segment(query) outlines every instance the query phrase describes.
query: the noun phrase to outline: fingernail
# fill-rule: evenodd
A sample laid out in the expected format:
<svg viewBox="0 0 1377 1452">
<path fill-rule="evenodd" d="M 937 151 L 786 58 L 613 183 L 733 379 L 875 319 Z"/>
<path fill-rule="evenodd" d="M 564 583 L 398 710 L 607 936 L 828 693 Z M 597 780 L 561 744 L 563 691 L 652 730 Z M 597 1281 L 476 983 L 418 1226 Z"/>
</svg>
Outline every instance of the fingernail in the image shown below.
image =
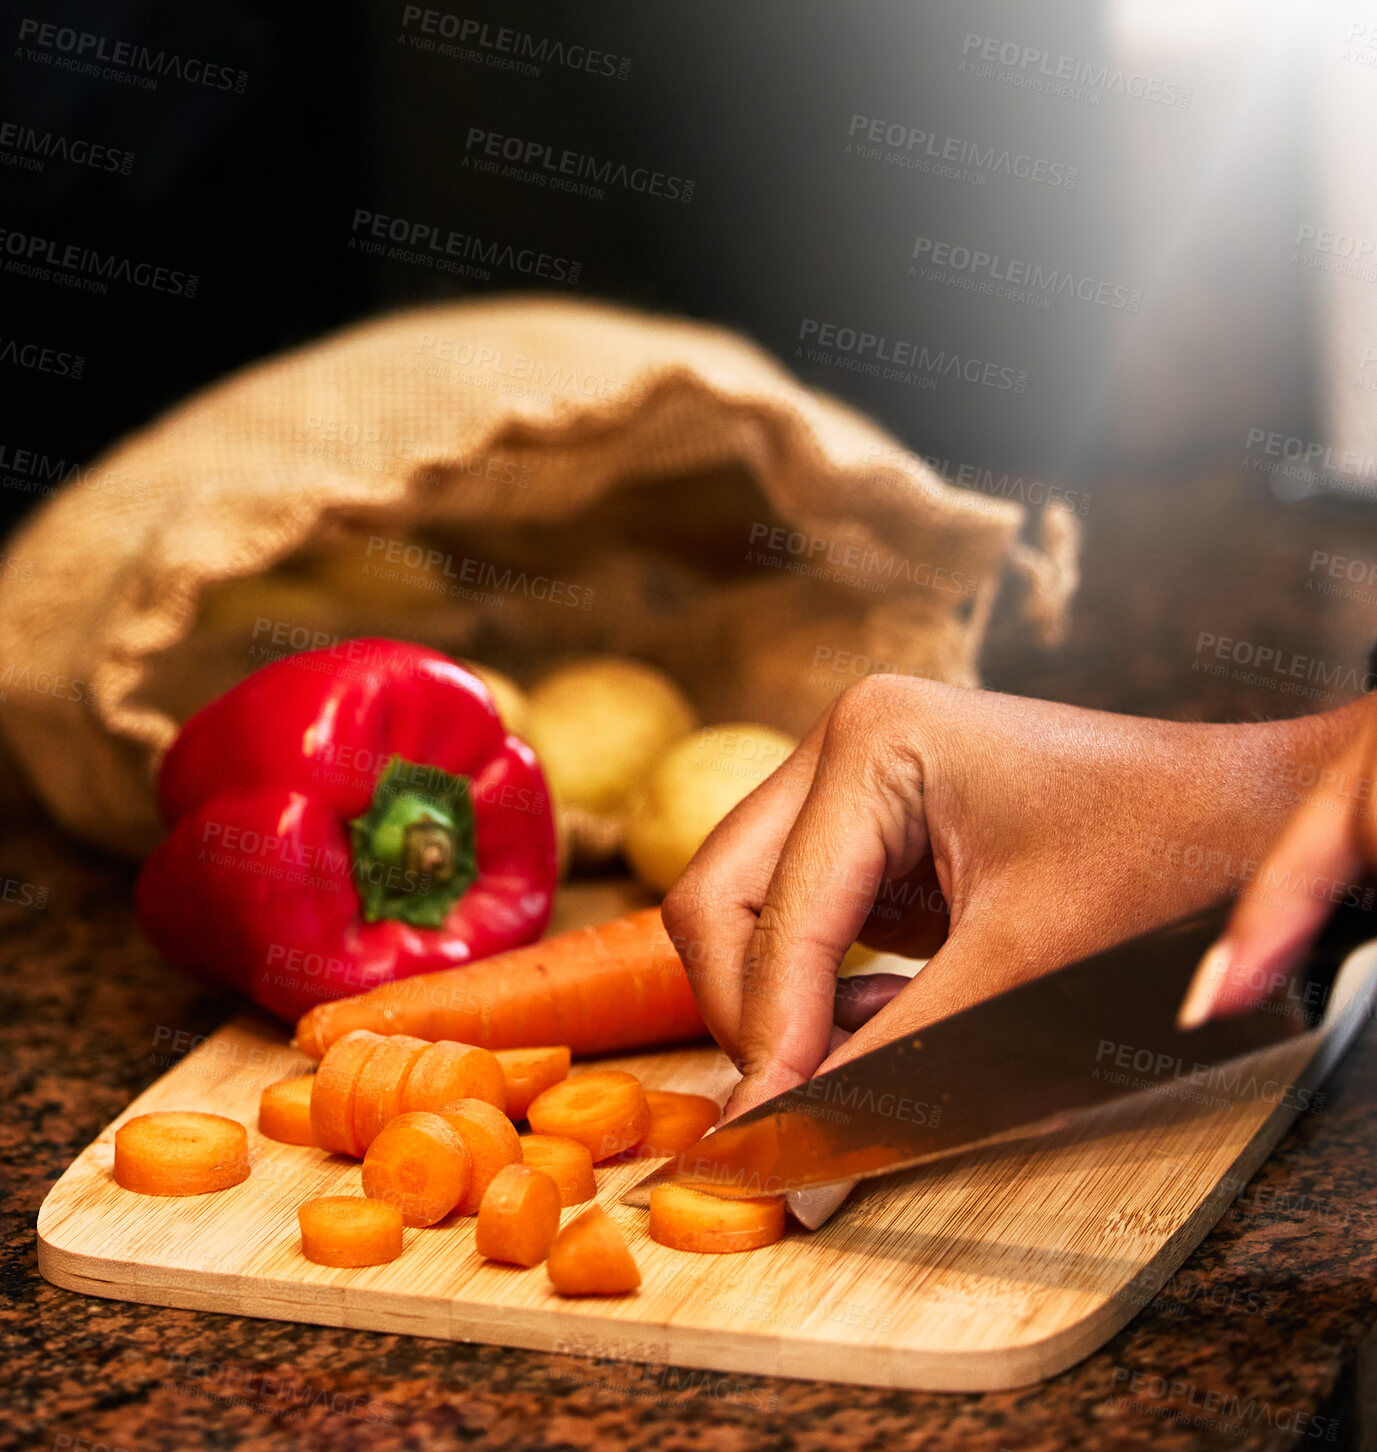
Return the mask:
<svg viewBox="0 0 1377 1452">
<path fill-rule="evenodd" d="M 1218 940 L 1201 958 L 1177 1015 L 1177 1028 L 1188 1030 L 1199 1026 L 1208 1019 L 1214 1006 L 1218 987 L 1227 973 L 1231 952 L 1226 940 Z"/>
</svg>

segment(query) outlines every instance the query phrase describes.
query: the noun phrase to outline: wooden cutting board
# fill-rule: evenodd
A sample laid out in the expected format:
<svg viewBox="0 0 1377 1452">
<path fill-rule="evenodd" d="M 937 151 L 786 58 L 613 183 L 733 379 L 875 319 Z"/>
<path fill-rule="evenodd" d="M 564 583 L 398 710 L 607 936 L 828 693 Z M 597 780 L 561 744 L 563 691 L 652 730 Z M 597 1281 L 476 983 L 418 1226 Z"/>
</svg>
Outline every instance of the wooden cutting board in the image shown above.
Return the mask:
<svg viewBox="0 0 1377 1452">
<path fill-rule="evenodd" d="M 278 1029 L 252 1017 L 233 1020 L 179 1062 L 85 1149 L 45 1198 L 37 1223 L 42 1274 L 59 1286 L 115 1299 L 691 1367 L 932 1390 L 977 1391 L 1025 1385 L 1058 1372 L 1095 1350 L 1149 1301 L 1225 1210 L 1283 1133 L 1373 1010 L 1376 943 L 1353 954 L 1339 977 L 1326 1025 L 1307 1038 L 1254 1056 L 1233 1103 L 1215 1089 L 1119 1101 L 1050 1138 L 975 1151 L 865 1185 L 825 1228 L 811 1235 L 797 1230 L 766 1250 L 722 1257 L 673 1252 L 647 1239 L 646 1212 L 619 1204 L 618 1195 L 648 1167 L 634 1164 L 599 1170 L 599 1200 L 623 1228 L 644 1274 L 643 1289 L 631 1297 L 566 1301 L 553 1294 L 543 1269 L 516 1270 L 485 1263 L 475 1253 L 472 1219 L 407 1233 L 402 1258 L 386 1266 L 344 1271 L 312 1265 L 300 1256 L 295 1207 L 312 1195 L 359 1192 L 357 1162 L 263 1139 L 254 1128 L 261 1087 L 307 1067 Z M 247 1123 L 254 1172 L 234 1190 L 183 1199 L 146 1198 L 118 1188 L 111 1176 L 114 1131 L 126 1117 L 158 1109 L 202 1109 Z M 615 1059 L 648 1085 L 725 1096 L 735 1074 L 713 1049 L 693 1048 Z"/>
</svg>

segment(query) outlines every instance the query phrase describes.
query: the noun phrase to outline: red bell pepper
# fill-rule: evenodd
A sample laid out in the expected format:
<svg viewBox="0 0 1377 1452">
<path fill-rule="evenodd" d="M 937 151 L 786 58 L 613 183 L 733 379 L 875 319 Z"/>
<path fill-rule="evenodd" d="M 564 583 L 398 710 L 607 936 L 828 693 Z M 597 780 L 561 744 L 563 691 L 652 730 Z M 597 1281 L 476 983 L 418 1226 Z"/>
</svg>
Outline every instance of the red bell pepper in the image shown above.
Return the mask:
<svg viewBox="0 0 1377 1452">
<path fill-rule="evenodd" d="M 293 1021 L 318 1001 L 363 992 L 389 980 L 456 966 L 527 943 L 544 932 L 556 883 L 555 833 L 549 793 L 533 751 L 504 728 L 486 686 L 462 665 L 430 649 L 371 638 L 288 657 L 255 672 L 188 720 L 162 761 L 158 784 L 159 809 L 170 833 L 145 862 L 136 890 L 139 918 L 155 946 L 172 962 L 207 978 L 237 985 L 267 1010 Z"/>
</svg>

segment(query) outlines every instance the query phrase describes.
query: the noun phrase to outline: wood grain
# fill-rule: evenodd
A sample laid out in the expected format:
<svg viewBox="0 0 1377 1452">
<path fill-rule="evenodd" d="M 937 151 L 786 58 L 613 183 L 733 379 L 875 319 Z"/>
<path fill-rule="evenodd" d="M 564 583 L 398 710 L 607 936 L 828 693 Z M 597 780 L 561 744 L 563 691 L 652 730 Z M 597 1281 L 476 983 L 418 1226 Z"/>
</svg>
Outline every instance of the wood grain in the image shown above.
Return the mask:
<svg viewBox="0 0 1377 1452">
<path fill-rule="evenodd" d="M 599 1201 L 623 1228 L 644 1274 L 643 1288 L 631 1297 L 566 1302 L 553 1293 L 543 1270 L 497 1267 L 476 1256 L 471 1218 L 407 1233 L 404 1255 L 391 1265 L 346 1271 L 316 1266 L 300 1257 L 295 1207 L 311 1195 L 359 1192 L 357 1162 L 263 1139 L 253 1127 L 262 1086 L 309 1067 L 267 1022 L 243 1017 L 226 1025 L 143 1094 L 80 1155 L 46 1197 L 38 1219 L 39 1264 L 47 1280 L 71 1289 L 124 1300 L 709 1369 L 931 1390 L 980 1391 L 1024 1385 L 1058 1372 L 1092 1352 L 1148 1302 L 1226 1209 L 1373 1010 L 1376 943 L 1352 956 L 1339 977 L 1327 1022 L 1314 1036 L 1252 1057 L 1253 1094 L 1221 1104 L 1218 1089 L 1120 1101 L 1043 1140 L 1002 1144 L 867 1184 L 823 1230 L 742 1255 L 704 1256 L 671 1251 L 648 1240 L 645 1211 L 619 1204 L 618 1195 L 647 1170 L 645 1162 L 599 1169 Z M 133 1114 L 170 1108 L 218 1111 L 248 1124 L 253 1174 L 232 1190 L 186 1199 L 145 1198 L 120 1189 L 110 1175 L 115 1128 Z M 735 1073 L 713 1049 L 695 1048 L 607 1060 L 660 1087 L 725 1096 Z"/>
</svg>

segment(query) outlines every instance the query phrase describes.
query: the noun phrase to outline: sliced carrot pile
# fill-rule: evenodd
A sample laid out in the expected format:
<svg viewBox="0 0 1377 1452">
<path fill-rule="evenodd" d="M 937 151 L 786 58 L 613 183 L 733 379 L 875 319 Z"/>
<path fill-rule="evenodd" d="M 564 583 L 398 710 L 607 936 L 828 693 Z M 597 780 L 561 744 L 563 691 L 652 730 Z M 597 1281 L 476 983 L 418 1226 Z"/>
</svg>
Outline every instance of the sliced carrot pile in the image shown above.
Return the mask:
<svg viewBox="0 0 1377 1452">
<path fill-rule="evenodd" d="M 354 1196 L 327 1196 L 307 1201 L 298 1208 L 302 1255 L 315 1263 L 336 1267 L 358 1267 L 385 1263 L 396 1258 L 402 1251 L 402 1216 L 398 1207 L 381 1201 Z"/>
<path fill-rule="evenodd" d="M 313 1087 L 311 1103 L 311 1125 L 316 1144 L 329 1151 L 357 1156 L 362 1153 L 355 1143 L 353 1129 L 353 1099 L 359 1076 L 369 1057 L 385 1041 L 384 1036 L 367 1030 L 360 1030 L 347 1035 L 337 1041 L 321 1061 Z"/>
<path fill-rule="evenodd" d="M 258 1131 L 266 1137 L 287 1144 L 311 1146 L 315 1144 L 311 1126 L 310 1106 L 314 1075 L 302 1075 L 279 1081 L 264 1088 L 259 1098 Z"/>
<path fill-rule="evenodd" d="M 544 1090 L 567 1078 L 571 1062 L 571 1050 L 566 1046 L 496 1050 L 495 1056 L 502 1068 L 506 1085 L 506 1112 L 513 1121 L 524 1118 L 531 1103 Z"/>
<path fill-rule="evenodd" d="M 594 1198 L 596 1191 L 592 1157 L 586 1146 L 574 1140 L 549 1135 L 529 1134 L 519 1138 L 524 1162 L 529 1167 L 547 1174 L 559 1188 L 561 1206 L 567 1207 L 583 1203 Z"/>
<path fill-rule="evenodd" d="M 716 1102 L 704 1096 L 669 1091 L 647 1090 L 646 1094 L 651 1116 L 650 1126 L 644 1138 L 628 1152 L 632 1157 L 645 1158 L 666 1157 L 677 1154 L 695 1144 L 716 1124 L 721 1112 Z"/>
<path fill-rule="evenodd" d="M 785 1203 L 783 1197 L 729 1199 L 679 1184 L 656 1185 L 650 1196 L 650 1236 L 659 1243 L 678 1250 L 713 1253 L 744 1251 L 772 1244 L 783 1236 L 785 1227 Z"/>
<path fill-rule="evenodd" d="M 471 1159 L 471 1173 L 468 1187 L 456 1206 L 461 1214 L 477 1214 L 488 1185 L 506 1165 L 523 1163 L 520 1140 L 510 1120 L 493 1105 L 479 1099 L 463 1099 L 441 1107 L 437 1112 L 465 1142 Z"/>
<path fill-rule="evenodd" d="M 528 1267 L 536 1265 L 548 1256 L 559 1230 L 561 1203 L 559 1188 L 548 1175 L 523 1165 L 509 1164 L 501 1169 L 489 1184 L 479 1208 L 476 1230 L 476 1250 L 488 1259 Z"/>
<path fill-rule="evenodd" d="M 473 1166 L 467 1143 L 443 1117 L 427 1111 L 404 1113 L 393 1118 L 374 1139 L 363 1159 L 362 1182 L 366 1197 L 399 1207 L 404 1223 L 410 1226 L 431 1226 L 453 1210 L 468 1190 Z"/>
<path fill-rule="evenodd" d="M 428 1045 L 411 1069 L 403 1096 L 402 1111 L 435 1110 L 440 1106 L 461 1099 L 477 1099 L 488 1103 L 503 1111 L 506 1104 L 505 1078 L 501 1066 L 489 1050 L 471 1045 L 441 1039 Z"/>
<path fill-rule="evenodd" d="M 635 1290 L 641 1283 L 640 1272 L 619 1230 L 600 1207 L 594 1205 L 564 1227 L 556 1237 L 547 1259 L 547 1270 L 556 1290 L 566 1296 L 621 1294 Z"/>
<path fill-rule="evenodd" d="M 634 1076 L 621 1070 L 595 1070 L 561 1082 L 542 1092 L 529 1106 L 527 1117 L 533 1132 L 573 1139 L 587 1147 L 595 1163 L 611 1158 L 643 1139 L 652 1121 L 645 1090 Z"/>
<path fill-rule="evenodd" d="M 250 1173 L 245 1126 L 223 1116 L 200 1112 L 155 1112 L 130 1118 L 115 1133 L 113 1177 L 121 1187 L 142 1194 L 164 1196 L 187 1196 L 226 1189 L 244 1181 Z"/>
<path fill-rule="evenodd" d="M 363 1153 L 388 1121 L 403 1111 L 402 1099 L 411 1071 L 424 1051 L 430 1047 L 427 1041 L 406 1035 L 386 1035 L 360 1068 L 353 1090 L 352 1107 L 352 1139 L 359 1153 Z"/>
</svg>

